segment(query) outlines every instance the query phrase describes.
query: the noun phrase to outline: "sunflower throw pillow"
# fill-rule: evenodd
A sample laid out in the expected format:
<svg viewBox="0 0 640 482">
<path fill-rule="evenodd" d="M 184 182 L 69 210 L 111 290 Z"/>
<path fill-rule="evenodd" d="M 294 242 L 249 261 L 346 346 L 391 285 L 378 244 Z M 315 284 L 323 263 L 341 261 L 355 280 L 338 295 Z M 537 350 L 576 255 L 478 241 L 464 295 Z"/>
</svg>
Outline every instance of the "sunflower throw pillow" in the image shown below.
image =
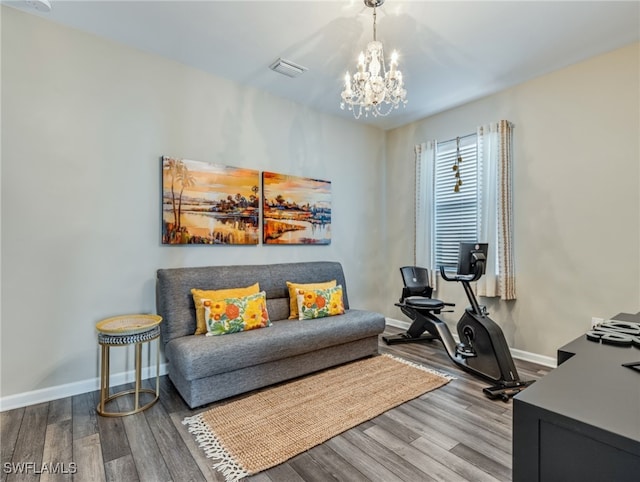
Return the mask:
<svg viewBox="0 0 640 482">
<path fill-rule="evenodd" d="M 205 321 L 204 306 L 203 304 L 205 300 L 213 301 L 222 300 L 229 298 L 241 297 L 249 295 L 260 293 L 259 283 L 256 283 L 251 286 L 214 290 L 191 289 L 196 309 L 196 330 L 194 335 L 206 334 L 208 330 Z"/>
<path fill-rule="evenodd" d="M 221 335 L 240 332 L 255 329 L 271 326 L 266 304 L 266 294 L 264 291 L 259 293 L 242 297 L 232 298 L 228 298 L 220 300 L 203 300 L 205 321 L 207 329 L 207 336 Z"/>
<path fill-rule="evenodd" d="M 297 297 L 297 290 L 304 290 L 323 289 L 337 286 L 336 279 L 324 282 L 316 283 L 297 283 L 286 281 L 286 284 L 288 288 L 290 301 L 290 314 L 289 319 L 298 319 L 299 317 Z"/>
<path fill-rule="evenodd" d="M 297 289 L 297 298 L 299 320 L 312 319 L 344 314 L 343 292 L 341 284 L 334 287 L 323 289 Z"/>
</svg>

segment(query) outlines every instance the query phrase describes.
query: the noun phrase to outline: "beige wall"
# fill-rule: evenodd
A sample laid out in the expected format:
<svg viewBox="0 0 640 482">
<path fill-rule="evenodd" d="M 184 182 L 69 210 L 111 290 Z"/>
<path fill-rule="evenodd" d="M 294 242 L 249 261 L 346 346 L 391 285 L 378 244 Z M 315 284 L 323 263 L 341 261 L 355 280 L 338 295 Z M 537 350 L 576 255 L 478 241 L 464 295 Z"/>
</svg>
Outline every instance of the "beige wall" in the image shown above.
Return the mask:
<svg viewBox="0 0 640 482">
<path fill-rule="evenodd" d="M 584 332 L 591 317 L 640 310 L 639 89 L 638 44 L 542 77 L 504 92 L 387 133 L 332 117 L 181 65 L 2 7 L 1 347 L 1 397 L 93 379 L 98 373 L 98 352 L 94 324 L 104 317 L 131 312 L 155 311 L 154 274 L 161 267 L 336 259 L 344 264 L 352 306 L 380 311 L 394 318 L 405 319 L 393 305 L 400 293 L 399 266 L 412 263 L 413 144 L 432 138 L 448 139 L 488 121 L 506 118 L 516 123 L 515 160 L 516 257 L 519 299 L 513 303 L 487 303 L 513 347 L 553 357 L 557 347 Z M 325 247 L 164 247 L 160 245 L 160 158 L 162 154 L 332 180 L 333 202 L 332 245 Z M 438 295 L 464 304 L 460 286 L 448 285 Z M 130 353 L 115 356 L 114 371 L 122 369 Z"/>
<path fill-rule="evenodd" d="M 444 140 L 475 131 L 477 125 L 506 118 L 515 124 L 514 144 L 515 254 L 518 299 L 514 302 L 496 302 L 485 298 L 494 320 L 501 325 L 511 346 L 521 350 L 554 357 L 558 347 L 585 332 L 594 316 L 606 318 L 622 311 L 635 313 L 640 310 L 640 96 L 640 44 L 634 44 L 538 78 L 497 94 L 394 130 L 387 133 L 387 240 L 389 272 L 387 306 L 391 306 L 400 293 L 401 279 L 396 267 L 413 263 L 412 211 L 406 208 L 412 204 L 414 159 L 413 146 L 428 139 Z M 448 314 L 447 319 L 453 327 L 465 302 L 461 286 L 441 283 L 438 297 L 459 303 L 455 316 Z M 385 314 L 398 319 L 406 319 L 398 309 L 388 308 Z"/>
<path fill-rule="evenodd" d="M 335 118 L 172 62 L 4 7 L 2 9 L 2 277 L 1 397 L 90 379 L 98 375 L 98 350 L 94 324 L 105 316 L 155 311 L 155 269 L 170 267 L 337 259 L 344 265 L 351 305 L 381 311 L 378 279 L 382 266 L 379 217 L 384 166 L 384 132 Z M 160 245 L 160 158 L 162 154 L 302 176 L 331 180 L 333 200 L 332 243 L 328 246 L 164 247 Z M 113 371 L 123 370 L 124 354 L 115 350 Z"/>
</svg>

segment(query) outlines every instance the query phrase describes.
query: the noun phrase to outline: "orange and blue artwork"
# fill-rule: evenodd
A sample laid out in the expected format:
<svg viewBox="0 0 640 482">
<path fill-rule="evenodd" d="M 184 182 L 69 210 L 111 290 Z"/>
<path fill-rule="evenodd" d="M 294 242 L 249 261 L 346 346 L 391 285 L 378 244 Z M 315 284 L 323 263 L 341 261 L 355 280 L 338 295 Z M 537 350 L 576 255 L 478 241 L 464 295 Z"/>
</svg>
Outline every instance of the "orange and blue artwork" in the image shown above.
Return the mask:
<svg viewBox="0 0 640 482">
<path fill-rule="evenodd" d="M 259 240 L 259 171 L 199 161 L 164 156 L 162 160 L 162 244 L 257 245 Z"/>
<path fill-rule="evenodd" d="M 262 172 L 263 190 L 263 244 L 299 244 L 328 245 L 331 241 L 331 182 L 328 181 L 268 172 Z"/>
</svg>

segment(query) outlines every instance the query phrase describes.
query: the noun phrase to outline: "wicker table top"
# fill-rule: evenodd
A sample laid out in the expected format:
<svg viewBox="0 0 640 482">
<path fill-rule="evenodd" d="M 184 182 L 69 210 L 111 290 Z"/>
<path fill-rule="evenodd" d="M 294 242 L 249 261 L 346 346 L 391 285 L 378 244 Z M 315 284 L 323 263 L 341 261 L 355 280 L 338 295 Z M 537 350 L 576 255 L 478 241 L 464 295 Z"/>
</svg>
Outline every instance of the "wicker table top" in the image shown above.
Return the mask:
<svg viewBox="0 0 640 482">
<path fill-rule="evenodd" d="M 163 320 L 159 315 L 147 314 L 133 314 L 131 315 L 122 315 L 104 319 L 96 324 L 96 329 L 102 334 L 113 336 L 117 336 L 132 335 L 146 332 L 154 328 Z"/>
</svg>

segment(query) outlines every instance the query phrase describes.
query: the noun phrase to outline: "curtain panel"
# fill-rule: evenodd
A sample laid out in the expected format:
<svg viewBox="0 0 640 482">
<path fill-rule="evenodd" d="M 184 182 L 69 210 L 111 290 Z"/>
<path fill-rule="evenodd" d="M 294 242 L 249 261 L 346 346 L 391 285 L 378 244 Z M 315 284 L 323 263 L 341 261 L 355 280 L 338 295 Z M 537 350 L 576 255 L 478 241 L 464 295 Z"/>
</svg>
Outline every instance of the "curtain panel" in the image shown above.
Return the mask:
<svg viewBox="0 0 640 482">
<path fill-rule="evenodd" d="M 415 180 L 414 193 L 415 197 L 414 226 L 414 266 L 421 266 L 429 269 L 429 282 L 434 291 L 437 289 L 437 273 L 434 267 L 435 260 L 433 251 L 434 241 L 433 215 L 434 211 L 434 170 L 436 151 L 436 141 L 429 141 L 415 146 Z"/>
<path fill-rule="evenodd" d="M 499 297 L 503 300 L 516 300 L 516 292 L 513 237 L 513 215 L 512 168 L 513 161 L 512 142 L 513 124 L 505 120 L 481 126 L 477 129 L 479 153 L 482 157 L 481 190 L 481 213 L 479 239 L 497 248 L 497 258 L 487 268 L 486 273 L 477 283 L 477 295 L 488 297 Z"/>
</svg>

